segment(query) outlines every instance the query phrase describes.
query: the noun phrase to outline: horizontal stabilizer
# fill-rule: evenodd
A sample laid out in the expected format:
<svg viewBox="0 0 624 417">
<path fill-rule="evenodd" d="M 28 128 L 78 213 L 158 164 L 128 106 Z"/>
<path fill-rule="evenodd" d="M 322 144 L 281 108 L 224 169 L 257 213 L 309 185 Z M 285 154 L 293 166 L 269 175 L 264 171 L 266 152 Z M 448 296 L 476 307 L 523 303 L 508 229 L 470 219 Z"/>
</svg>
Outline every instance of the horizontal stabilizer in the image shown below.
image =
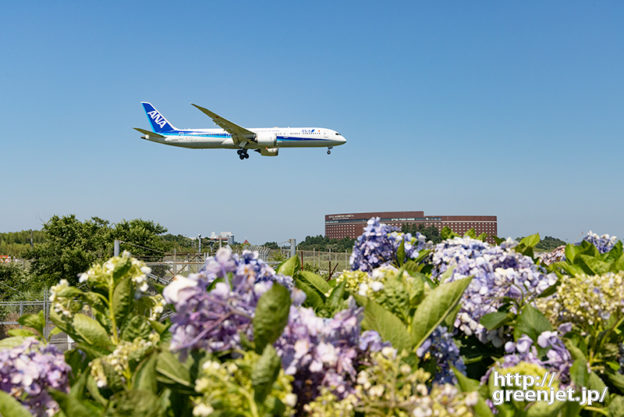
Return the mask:
<svg viewBox="0 0 624 417">
<path fill-rule="evenodd" d="M 161 138 L 165 138 L 165 136 L 159 134 L 154 132 L 149 131 L 144 129 L 138 128 L 133 128 L 136 130 L 148 136 L 148 137 Z"/>
</svg>

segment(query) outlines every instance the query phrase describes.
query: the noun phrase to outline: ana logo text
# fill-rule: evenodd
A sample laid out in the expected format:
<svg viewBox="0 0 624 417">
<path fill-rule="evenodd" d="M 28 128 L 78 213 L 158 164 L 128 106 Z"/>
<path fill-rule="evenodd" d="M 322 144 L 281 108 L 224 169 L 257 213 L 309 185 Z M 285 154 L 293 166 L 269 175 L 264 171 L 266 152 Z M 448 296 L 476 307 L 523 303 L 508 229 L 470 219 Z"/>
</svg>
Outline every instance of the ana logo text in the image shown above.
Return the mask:
<svg viewBox="0 0 624 417">
<path fill-rule="evenodd" d="M 148 112 L 148 114 L 153 121 L 162 129 L 167 122 L 163 116 L 155 110 Z"/>
</svg>

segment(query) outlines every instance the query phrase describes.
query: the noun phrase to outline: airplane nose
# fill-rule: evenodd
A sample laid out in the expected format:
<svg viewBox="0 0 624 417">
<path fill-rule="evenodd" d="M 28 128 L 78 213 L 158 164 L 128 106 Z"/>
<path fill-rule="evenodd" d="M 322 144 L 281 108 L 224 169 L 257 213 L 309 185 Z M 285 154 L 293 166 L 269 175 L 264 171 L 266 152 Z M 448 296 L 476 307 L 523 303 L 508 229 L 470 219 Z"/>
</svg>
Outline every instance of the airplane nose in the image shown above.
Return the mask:
<svg viewBox="0 0 624 417">
<path fill-rule="evenodd" d="M 343 144 L 347 142 L 346 138 L 343 136 L 341 136 L 340 139 L 341 139 L 341 143 Z"/>
</svg>

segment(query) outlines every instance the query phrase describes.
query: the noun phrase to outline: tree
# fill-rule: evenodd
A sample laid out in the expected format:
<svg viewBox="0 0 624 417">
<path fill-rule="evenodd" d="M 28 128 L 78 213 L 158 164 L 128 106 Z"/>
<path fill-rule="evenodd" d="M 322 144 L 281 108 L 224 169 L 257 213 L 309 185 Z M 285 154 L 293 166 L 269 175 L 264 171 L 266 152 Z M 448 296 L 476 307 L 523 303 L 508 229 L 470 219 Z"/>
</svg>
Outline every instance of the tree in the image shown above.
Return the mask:
<svg viewBox="0 0 624 417">
<path fill-rule="evenodd" d="M 167 229 L 159 224 L 152 221 L 138 219 L 134 219 L 129 221 L 124 220 L 116 224 L 111 232 L 111 238 L 122 241 L 121 248 L 130 251 L 133 256 L 141 258 L 161 259 L 168 246 L 160 235 L 165 233 Z"/>
<path fill-rule="evenodd" d="M 43 227 L 45 240 L 27 252 L 26 257 L 31 259 L 31 273 L 47 285 L 55 284 L 62 279 L 66 279 L 72 284 L 78 283 L 78 275 L 86 271 L 95 261 L 104 260 L 113 255 L 114 238 L 123 241 L 121 249 L 127 249 L 135 256 L 139 257 L 154 256 L 161 258 L 165 248 L 165 243 L 158 235 L 167 231 L 164 227 L 154 222 L 138 219 L 127 221 L 122 221 L 112 227 L 108 221 L 95 217 L 83 222 L 77 219 L 75 215 L 61 217 L 53 216 Z"/>
<path fill-rule="evenodd" d="M 40 288 L 32 288 L 38 286 L 36 282 L 32 282 L 31 278 L 26 269 L 21 264 L 13 263 L 0 263 L 0 300 L 4 301 L 12 298 L 19 294 L 28 290 L 37 290 Z"/>
<path fill-rule="evenodd" d="M 54 284 L 62 279 L 66 279 L 73 284 L 77 282 L 79 274 L 86 271 L 94 261 L 112 256 L 113 243 L 110 238 L 110 229 L 108 221 L 96 217 L 84 222 L 79 221 L 74 215 L 60 217 L 54 215 L 42 228 L 45 235 L 45 241 L 27 252 L 26 257 L 31 259 L 31 272 L 48 285 Z"/>
<path fill-rule="evenodd" d="M 404 233 L 409 233 L 413 235 L 420 233 L 426 236 L 427 241 L 431 241 L 435 244 L 442 242 L 442 238 L 440 235 L 440 231 L 434 226 L 428 226 L 426 227 L 422 224 L 407 223 L 402 225 L 401 231 Z"/>
</svg>

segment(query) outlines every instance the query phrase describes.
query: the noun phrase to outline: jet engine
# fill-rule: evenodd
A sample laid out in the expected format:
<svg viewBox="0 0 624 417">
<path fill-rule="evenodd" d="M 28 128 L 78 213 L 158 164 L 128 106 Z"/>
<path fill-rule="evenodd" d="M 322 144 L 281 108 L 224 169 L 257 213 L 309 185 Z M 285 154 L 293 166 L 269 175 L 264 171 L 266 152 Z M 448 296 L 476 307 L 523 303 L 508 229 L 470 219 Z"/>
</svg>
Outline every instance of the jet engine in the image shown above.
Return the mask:
<svg viewBox="0 0 624 417">
<path fill-rule="evenodd" d="M 261 155 L 264 156 L 278 156 L 279 150 L 279 148 L 261 148 L 260 151 Z"/>
<path fill-rule="evenodd" d="M 264 148 L 274 147 L 276 144 L 276 134 L 274 133 L 258 133 L 255 139 L 259 147 Z"/>
</svg>

